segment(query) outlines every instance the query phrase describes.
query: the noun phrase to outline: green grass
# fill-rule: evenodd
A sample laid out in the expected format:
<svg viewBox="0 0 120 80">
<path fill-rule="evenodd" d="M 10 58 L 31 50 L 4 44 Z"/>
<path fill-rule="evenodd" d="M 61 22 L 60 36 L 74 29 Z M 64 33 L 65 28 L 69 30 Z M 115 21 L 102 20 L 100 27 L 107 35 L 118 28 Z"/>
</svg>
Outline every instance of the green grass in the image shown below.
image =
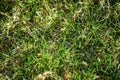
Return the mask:
<svg viewBox="0 0 120 80">
<path fill-rule="evenodd" d="M 36 76 L 40 75 L 46 80 L 120 80 L 120 4 L 119 0 L 114 1 L 110 0 L 101 0 L 101 2 L 92 0 L 35 0 L 0 0 L 0 6 L 1 4 L 0 11 L 0 80 L 35 80 Z"/>
</svg>

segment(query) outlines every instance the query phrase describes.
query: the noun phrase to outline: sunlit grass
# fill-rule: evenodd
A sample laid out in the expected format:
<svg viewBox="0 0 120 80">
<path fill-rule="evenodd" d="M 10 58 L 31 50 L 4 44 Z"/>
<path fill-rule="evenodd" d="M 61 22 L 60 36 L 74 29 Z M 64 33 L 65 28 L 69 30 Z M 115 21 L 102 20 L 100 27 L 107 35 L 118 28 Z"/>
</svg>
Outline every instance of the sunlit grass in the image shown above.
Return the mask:
<svg viewBox="0 0 120 80">
<path fill-rule="evenodd" d="M 70 0 L 71 1 L 63 0 L 64 1 L 58 0 L 27 0 L 29 1 L 21 0 L 13 0 L 9 1 L 0 1 L 0 5 L 3 5 L 0 8 L 0 79 L 3 80 L 7 79 L 14 80 L 35 80 L 38 78 L 44 80 L 44 79 L 53 80 L 94 80 L 98 79 L 111 80 L 120 80 L 120 38 L 120 2 L 118 1 L 112 2 L 108 0 L 107 1 L 103 0 L 99 1 L 89 0 L 76 1 Z"/>
</svg>

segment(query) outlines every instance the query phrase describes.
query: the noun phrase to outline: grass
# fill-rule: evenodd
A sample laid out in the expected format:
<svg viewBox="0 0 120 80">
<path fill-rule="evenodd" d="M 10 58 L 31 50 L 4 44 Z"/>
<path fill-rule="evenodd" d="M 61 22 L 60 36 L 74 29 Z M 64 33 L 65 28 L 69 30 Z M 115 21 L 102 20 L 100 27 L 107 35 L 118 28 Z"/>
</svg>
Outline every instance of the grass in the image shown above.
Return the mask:
<svg viewBox="0 0 120 80">
<path fill-rule="evenodd" d="M 0 11 L 0 80 L 38 80 L 54 80 L 110 80 L 119 80 L 120 78 L 120 22 L 120 2 L 116 0 L 115 1 L 109 0 L 94 1 L 94 0 L 54 0 L 4 0 L 2 1 L 0 0 L 0 6 L 1 4 Z"/>
</svg>

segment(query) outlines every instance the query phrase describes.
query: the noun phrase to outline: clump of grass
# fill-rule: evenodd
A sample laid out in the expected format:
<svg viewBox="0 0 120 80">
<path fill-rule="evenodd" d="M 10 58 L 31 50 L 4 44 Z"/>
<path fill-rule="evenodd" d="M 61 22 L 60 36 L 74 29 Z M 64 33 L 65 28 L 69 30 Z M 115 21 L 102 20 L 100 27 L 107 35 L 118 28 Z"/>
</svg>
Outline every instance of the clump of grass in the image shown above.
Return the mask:
<svg viewBox="0 0 120 80">
<path fill-rule="evenodd" d="M 120 61 L 119 56 L 120 58 L 120 37 L 119 39 L 120 31 L 120 4 L 118 0 L 114 4 L 109 0 L 107 1 L 103 0 L 95 2 L 94 0 L 89 0 L 75 1 L 71 0 L 69 1 L 65 0 L 63 1 L 55 0 L 57 1 L 49 0 L 43 0 L 41 1 L 37 0 L 19 1 L 19 0 L 15 2 L 14 6 L 9 6 L 12 8 L 9 10 L 1 11 L 0 14 L 6 18 L 1 18 L 0 23 L 0 79 L 4 80 L 5 79 L 19 80 L 23 79 L 27 80 L 36 79 L 36 75 L 45 79 L 53 79 L 57 80 L 60 79 L 66 80 L 73 79 L 77 80 L 81 79 L 90 80 L 98 79 L 113 80 L 113 79 L 118 80 L 120 79 L 119 65 Z M 45 77 L 43 74 L 46 72 L 52 72 L 52 75 Z M 7 7 L 7 5 L 4 5 L 6 1 L 2 2 L 4 3 L 0 3 L 1 4 Z M 13 2 L 9 4 L 13 4 Z M 2 6 L 2 10 L 4 10 L 3 8 Z"/>
</svg>

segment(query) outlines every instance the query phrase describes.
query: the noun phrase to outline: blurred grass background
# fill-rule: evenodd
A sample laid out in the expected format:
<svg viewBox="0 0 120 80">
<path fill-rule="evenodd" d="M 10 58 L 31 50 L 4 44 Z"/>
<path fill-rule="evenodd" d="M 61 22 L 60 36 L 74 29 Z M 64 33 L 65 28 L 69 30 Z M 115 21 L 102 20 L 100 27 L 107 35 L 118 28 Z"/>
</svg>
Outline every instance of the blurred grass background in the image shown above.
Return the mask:
<svg viewBox="0 0 120 80">
<path fill-rule="evenodd" d="M 38 76 L 39 80 L 79 80 L 120 80 L 120 0 L 0 0 L 0 80 L 37 80 L 35 76 Z M 45 72 L 49 72 L 47 71 L 51 72 L 51 75 L 45 75 Z"/>
</svg>

